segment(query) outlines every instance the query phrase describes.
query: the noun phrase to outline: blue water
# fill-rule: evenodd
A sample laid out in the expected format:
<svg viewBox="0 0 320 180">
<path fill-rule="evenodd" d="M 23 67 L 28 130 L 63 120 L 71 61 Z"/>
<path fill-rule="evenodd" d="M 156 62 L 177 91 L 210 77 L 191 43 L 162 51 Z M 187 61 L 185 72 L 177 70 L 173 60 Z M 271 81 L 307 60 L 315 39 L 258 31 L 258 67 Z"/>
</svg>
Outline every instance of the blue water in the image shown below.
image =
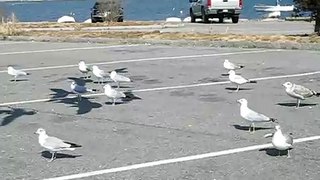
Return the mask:
<svg viewBox="0 0 320 180">
<path fill-rule="evenodd" d="M 80 22 L 90 18 L 90 9 L 96 0 L 70 0 L 68 1 L 54 1 L 32 2 L 12 2 L 0 3 L 0 8 L 5 10 L 7 15 L 14 12 L 19 21 L 25 22 L 26 21 L 56 21 L 59 17 L 73 13 L 76 20 Z M 123 0 L 124 12 L 125 20 L 164 20 L 165 18 L 170 16 L 187 17 L 189 6 L 188 0 Z M 262 4 L 275 5 L 276 0 L 244 0 L 244 8 L 241 17 L 244 18 L 253 19 L 260 18 L 262 14 L 256 13 L 253 7 L 256 4 Z M 292 0 L 282 0 L 281 5 L 292 4 Z M 183 13 L 179 14 L 181 10 Z"/>
</svg>

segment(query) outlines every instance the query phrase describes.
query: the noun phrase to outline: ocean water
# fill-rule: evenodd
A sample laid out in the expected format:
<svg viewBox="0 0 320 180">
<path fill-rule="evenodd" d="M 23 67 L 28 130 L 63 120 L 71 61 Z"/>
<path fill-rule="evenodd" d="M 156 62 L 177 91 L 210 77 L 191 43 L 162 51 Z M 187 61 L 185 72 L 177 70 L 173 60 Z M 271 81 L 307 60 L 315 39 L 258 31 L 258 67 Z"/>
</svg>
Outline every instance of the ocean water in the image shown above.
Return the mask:
<svg viewBox="0 0 320 180">
<path fill-rule="evenodd" d="M 90 18 L 90 9 L 96 0 L 69 0 L 67 1 L 59 0 L 57 1 L 22 2 L 0 2 L 0 9 L 5 10 L 6 14 L 15 13 L 15 14 L 19 21 L 23 22 L 34 21 L 56 21 L 59 17 L 73 13 L 76 21 L 81 22 L 89 18 Z M 170 16 L 175 16 L 183 18 L 188 16 L 189 2 L 188 0 L 123 0 L 124 14 L 125 20 L 163 20 Z M 254 10 L 253 6 L 257 4 L 262 4 L 275 5 L 277 0 L 244 0 L 244 7 L 243 12 L 241 15 L 242 18 L 253 19 L 261 18 L 262 15 Z M 282 0 L 280 5 L 285 5 L 292 4 L 292 0 Z"/>
</svg>

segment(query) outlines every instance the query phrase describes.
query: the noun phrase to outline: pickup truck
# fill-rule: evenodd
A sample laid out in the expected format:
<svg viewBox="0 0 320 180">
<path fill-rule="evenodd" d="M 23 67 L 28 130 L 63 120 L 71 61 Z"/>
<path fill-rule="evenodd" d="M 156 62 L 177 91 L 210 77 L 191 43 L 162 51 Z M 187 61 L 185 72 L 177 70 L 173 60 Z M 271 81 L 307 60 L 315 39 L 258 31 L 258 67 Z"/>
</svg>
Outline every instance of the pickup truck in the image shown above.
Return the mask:
<svg viewBox="0 0 320 180">
<path fill-rule="evenodd" d="M 190 12 L 191 22 L 195 22 L 197 18 L 201 18 L 204 23 L 208 23 L 209 22 L 209 18 L 219 18 L 219 22 L 222 23 L 225 17 L 226 18 L 231 18 L 233 23 L 238 23 L 243 4 L 243 0 L 189 0 L 190 4 Z"/>
</svg>

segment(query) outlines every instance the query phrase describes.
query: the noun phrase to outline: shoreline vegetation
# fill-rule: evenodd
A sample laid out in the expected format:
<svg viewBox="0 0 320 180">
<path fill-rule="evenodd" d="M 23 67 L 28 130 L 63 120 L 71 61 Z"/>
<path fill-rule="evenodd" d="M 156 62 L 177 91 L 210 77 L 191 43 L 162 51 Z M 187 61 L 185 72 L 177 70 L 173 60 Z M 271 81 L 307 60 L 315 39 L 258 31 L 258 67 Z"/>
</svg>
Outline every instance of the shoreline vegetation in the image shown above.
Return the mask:
<svg viewBox="0 0 320 180">
<path fill-rule="evenodd" d="M 180 40 L 201 41 L 220 42 L 218 41 L 227 42 L 242 42 L 275 43 L 291 43 L 303 45 L 306 44 L 320 45 L 320 37 L 315 34 L 293 35 L 251 35 L 222 33 L 218 33 L 182 32 L 163 32 L 158 29 L 152 29 L 152 27 L 156 26 L 165 28 L 165 26 L 174 25 L 179 26 L 179 24 L 174 24 L 159 22 L 137 21 L 128 21 L 119 23 L 115 22 L 103 23 L 51 23 L 47 22 L 39 23 L 28 23 L 4 22 L 0 23 L 0 36 L 3 40 L 13 36 L 16 37 L 54 37 L 68 39 L 86 38 L 93 39 L 102 39 L 100 38 L 123 40 L 121 41 L 130 40 L 135 40 L 137 39 L 146 41 L 151 40 L 153 41 L 158 40 L 178 41 Z M 116 27 L 118 28 L 111 30 L 102 30 L 98 28 L 109 28 Z M 126 28 L 134 27 L 137 29 L 123 30 L 122 28 L 126 29 Z M 144 30 L 140 30 L 139 27 L 144 27 Z"/>
</svg>

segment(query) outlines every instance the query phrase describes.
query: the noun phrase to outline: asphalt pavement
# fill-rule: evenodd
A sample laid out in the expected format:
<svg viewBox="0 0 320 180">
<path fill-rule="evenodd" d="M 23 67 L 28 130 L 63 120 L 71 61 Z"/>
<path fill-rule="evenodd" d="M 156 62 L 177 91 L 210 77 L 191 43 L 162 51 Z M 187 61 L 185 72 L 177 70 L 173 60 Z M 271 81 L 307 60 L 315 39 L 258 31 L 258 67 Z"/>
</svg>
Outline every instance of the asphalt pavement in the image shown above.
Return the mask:
<svg viewBox="0 0 320 180">
<path fill-rule="evenodd" d="M 224 48 L 135 45 L 111 45 L 79 43 L 15 42 L 0 41 L 1 100 L 0 105 L 0 178 L 5 179 L 42 179 L 72 175 L 79 178 L 88 179 L 237 179 L 317 179 L 320 165 L 319 156 L 319 140 L 296 143 L 289 159 L 284 155 L 278 157 L 278 152 L 273 149 L 258 149 L 239 151 L 206 158 L 185 159 L 177 162 L 177 158 L 213 152 L 226 152 L 234 149 L 270 143 L 270 139 L 263 138 L 265 134 L 273 132 L 274 123 L 255 124 L 259 129 L 253 134 L 248 133 L 248 123 L 240 117 L 237 99 L 246 98 L 249 102 L 249 107 L 267 115 L 277 118 L 284 131 L 292 132 L 295 139 L 318 136 L 320 124 L 319 99 L 315 98 L 304 101 L 300 109 L 294 107 L 295 100 L 286 95 L 282 83 L 289 81 L 320 91 L 319 80 L 319 53 L 315 51 Z M 82 76 L 77 69 L 77 64 L 81 59 L 90 64 L 95 64 L 107 71 L 122 69 L 121 73 L 131 78 L 133 83 L 123 83 L 120 90 L 132 92 L 135 97 L 113 106 L 103 94 L 102 85 L 97 83 L 94 77 L 86 81 L 86 86 L 100 90 L 95 94 L 85 98 L 80 102 L 69 93 L 71 80 L 77 80 Z M 72 152 L 61 152 L 55 161 L 48 163 L 48 154 L 38 143 L 37 136 L 33 134 L 40 127 L 45 128 L 49 134 L 84 146 Z M 246 66 L 238 72 L 245 77 L 258 80 L 258 84 L 246 84 L 238 93 L 234 92 L 234 85 L 229 83 L 222 65 L 225 58 Z M 9 64 L 32 73 L 18 82 L 11 82 L 12 78 L 6 74 L 6 68 Z M 169 159 L 170 162 L 160 165 L 146 163 Z M 132 168 L 141 163 L 144 167 Z M 91 171 L 99 171 L 98 173 L 84 174 Z"/>
</svg>

